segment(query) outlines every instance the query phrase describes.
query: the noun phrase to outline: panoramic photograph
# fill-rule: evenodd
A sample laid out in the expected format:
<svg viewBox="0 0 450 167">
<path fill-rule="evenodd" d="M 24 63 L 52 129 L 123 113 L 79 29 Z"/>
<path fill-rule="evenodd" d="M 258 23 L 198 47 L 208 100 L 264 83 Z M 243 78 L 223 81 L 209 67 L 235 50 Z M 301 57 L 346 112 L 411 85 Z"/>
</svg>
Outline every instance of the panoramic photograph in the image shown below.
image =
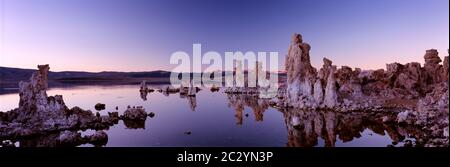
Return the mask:
<svg viewBox="0 0 450 167">
<path fill-rule="evenodd" d="M 0 150 L 10 147 L 449 147 L 449 0 L 282 0 L 278 1 L 236 0 L 128 0 L 0 0 L 0 146 Z M 268 153 L 261 157 L 268 161 L 273 154 Z"/>
</svg>

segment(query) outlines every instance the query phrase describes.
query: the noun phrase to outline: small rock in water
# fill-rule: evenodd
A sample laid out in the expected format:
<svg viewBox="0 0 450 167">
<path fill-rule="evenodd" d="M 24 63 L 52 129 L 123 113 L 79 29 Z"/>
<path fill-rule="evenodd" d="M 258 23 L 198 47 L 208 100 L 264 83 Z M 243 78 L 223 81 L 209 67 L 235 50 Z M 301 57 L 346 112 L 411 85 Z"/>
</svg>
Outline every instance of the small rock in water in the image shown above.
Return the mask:
<svg viewBox="0 0 450 167">
<path fill-rule="evenodd" d="M 211 92 L 218 92 L 220 89 L 220 87 L 216 87 L 214 84 L 210 89 Z"/>
<path fill-rule="evenodd" d="M 118 110 L 118 106 L 116 106 L 115 109 Z"/>
<path fill-rule="evenodd" d="M 190 131 L 185 131 L 184 134 L 189 135 L 191 135 L 192 132 Z"/>
<path fill-rule="evenodd" d="M 95 106 L 95 109 L 98 111 L 104 110 L 105 108 L 105 104 L 99 103 L 98 102 Z"/>
<path fill-rule="evenodd" d="M 153 118 L 155 115 L 155 113 L 151 112 L 147 115 L 151 118 Z"/>
<path fill-rule="evenodd" d="M 144 108 L 141 106 L 133 106 L 133 108 L 129 108 L 123 113 L 122 117 L 123 119 L 134 120 L 140 120 L 145 121 L 148 114 L 146 113 Z"/>
<path fill-rule="evenodd" d="M 247 113 L 246 112 L 245 117 L 248 117 L 250 115 Z"/>
</svg>

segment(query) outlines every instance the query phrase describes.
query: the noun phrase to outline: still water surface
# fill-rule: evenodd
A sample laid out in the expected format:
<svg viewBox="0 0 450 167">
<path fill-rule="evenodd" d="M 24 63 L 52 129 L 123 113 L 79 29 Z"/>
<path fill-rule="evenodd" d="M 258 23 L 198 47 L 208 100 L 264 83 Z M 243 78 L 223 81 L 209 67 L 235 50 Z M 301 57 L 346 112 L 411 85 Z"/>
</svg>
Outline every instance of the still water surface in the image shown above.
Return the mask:
<svg viewBox="0 0 450 167">
<path fill-rule="evenodd" d="M 348 116 L 336 113 L 315 111 L 280 111 L 269 106 L 266 100 L 250 96 L 236 95 L 228 95 L 222 92 L 212 92 L 207 89 L 201 90 L 195 98 L 182 97 L 178 94 L 165 95 L 159 92 L 149 93 L 145 98 L 140 95 L 139 86 L 127 85 L 120 86 L 82 86 L 63 88 L 52 88 L 46 92 L 49 95 L 62 94 L 66 104 L 69 108 L 78 106 L 95 112 L 94 106 L 97 102 L 106 104 L 106 109 L 99 112 L 103 115 L 116 110 L 116 105 L 120 114 L 124 112 L 127 106 L 143 106 L 147 112 L 155 112 L 155 117 L 146 119 L 145 127 L 128 127 L 121 121 L 116 125 L 107 130 L 108 138 L 107 146 L 113 147 L 130 146 L 144 147 L 161 146 L 257 146 L 261 147 L 272 146 L 278 147 L 293 146 L 369 146 L 385 147 L 395 141 L 403 140 L 404 136 L 398 134 L 397 130 L 376 123 L 359 116 Z M 0 111 L 8 111 L 18 106 L 19 94 L 0 94 Z M 94 132 L 88 130 L 82 134 L 90 134 Z M 88 144 L 81 146 L 92 146 Z M 188 136 L 187 132 L 192 132 Z"/>
</svg>

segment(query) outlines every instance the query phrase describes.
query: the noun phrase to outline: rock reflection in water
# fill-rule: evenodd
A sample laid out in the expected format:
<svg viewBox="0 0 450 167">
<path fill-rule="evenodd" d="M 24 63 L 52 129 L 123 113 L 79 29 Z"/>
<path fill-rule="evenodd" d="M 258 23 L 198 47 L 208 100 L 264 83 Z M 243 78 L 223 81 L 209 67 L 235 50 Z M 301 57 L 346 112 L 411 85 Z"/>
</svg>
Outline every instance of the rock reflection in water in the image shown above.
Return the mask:
<svg viewBox="0 0 450 167">
<path fill-rule="evenodd" d="M 125 126 L 127 127 L 125 128 L 132 129 L 145 129 L 145 124 L 146 120 L 132 120 L 124 119 L 123 121 Z"/>
<path fill-rule="evenodd" d="M 326 147 L 334 147 L 337 139 L 341 140 L 343 142 L 348 142 L 361 137 L 364 130 L 368 129 L 379 135 L 383 136 L 387 134 L 392 140 L 393 143 L 398 143 L 403 141 L 406 137 L 411 136 L 415 138 L 422 138 L 424 133 L 419 129 L 408 127 L 401 127 L 391 124 L 383 122 L 383 118 L 394 119 L 395 115 L 391 114 L 391 115 L 384 113 L 372 114 L 360 112 L 346 113 L 342 113 L 330 111 L 307 111 L 288 109 L 290 110 L 284 111 L 285 120 L 288 132 L 288 140 L 287 147 L 308 147 L 317 146 L 319 137 L 323 139 Z M 421 143 L 416 142 L 416 146 Z"/>
<path fill-rule="evenodd" d="M 194 97 L 190 96 L 187 97 L 189 104 L 190 108 L 192 111 L 196 111 L 195 110 L 197 106 L 197 103 L 195 95 Z"/>
<path fill-rule="evenodd" d="M 191 110 L 191 111 L 195 111 L 196 107 L 197 107 L 197 103 L 196 96 L 188 96 L 185 94 L 181 94 L 180 92 L 180 98 L 184 98 L 187 99 L 189 106 Z"/>
<path fill-rule="evenodd" d="M 324 146 L 328 147 L 332 147 L 336 146 L 337 140 L 344 142 L 352 141 L 363 136 L 363 132 L 368 129 L 379 135 L 383 136 L 388 135 L 394 144 L 404 142 L 406 138 L 411 137 L 419 140 L 415 143 L 418 147 L 425 133 L 421 130 L 413 127 L 406 127 L 399 126 L 388 120 L 395 120 L 395 113 L 389 112 L 354 112 L 344 113 L 333 111 L 329 111 L 309 110 L 307 111 L 291 109 L 277 109 L 283 113 L 288 134 L 287 139 L 287 147 L 311 147 L 319 145 L 319 138 L 324 139 Z M 266 99 L 261 99 L 256 96 L 241 94 L 227 94 L 228 106 L 235 110 L 235 113 L 237 125 L 243 125 L 243 114 L 245 107 L 249 107 L 254 114 L 256 121 L 263 121 L 263 114 L 269 107 L 269 101 Z"/>
<path fill-rule="evenodd" d="M 158 92 L 161 92 L 164 96 L 168 96 L 167 97 L 172 94 L 179 94 L 179 97 L 183 99 L 187 99 L 189 106 L 192 111 L 195 111 L 197 106 L 197 100 L 195 94 L 202 90 L 194 86 L 195 90 L 192 90 L 191 94 L 188 93 L 190 88 L 189 87 L 175 88 L 165 87 Z M 141 98 L 143 96 L 141 92 Z"/>
<path fill-rule="evenodd" d="M 95 134 L 82 136 L 80 132 L 74 131 L 63 131 L 59 133 L 52 133 L 50 134 L 31 137 L 18 139 L 13 139 L 11 143 L 19 143 L 14 146 L 25 147 L 65 147 L 69 146 L 70 147 L 79 146 L 85 144 L 90 144 L 96 147 L 101 147 L 106 145 L 108 141 L 108 135 L 103 131 L 96 131 Z"/>
<path fill-rule="evenodd" d="M 242 125 L 243 121 L 243 113 L 245 106 L 246 106 L 250 107 L 255 117 L 255 121 L 263 121 L 263 113 L 268 109 L 269 105 L 268 100 L 266 99 L 261 99 L 256 96 L 243 94 L 227 94 L 228 104 L 228 106 L 234 108 L 234 109 L 236 113 L 235 115 L 237 119 L 237 125 Z"/>
<path fill-rule="evenodd" d="M 140 96 L 143 101 L 146 101 L 147 99 L 148 92 L 146 91 L 140 91 Z"/>
</svg>

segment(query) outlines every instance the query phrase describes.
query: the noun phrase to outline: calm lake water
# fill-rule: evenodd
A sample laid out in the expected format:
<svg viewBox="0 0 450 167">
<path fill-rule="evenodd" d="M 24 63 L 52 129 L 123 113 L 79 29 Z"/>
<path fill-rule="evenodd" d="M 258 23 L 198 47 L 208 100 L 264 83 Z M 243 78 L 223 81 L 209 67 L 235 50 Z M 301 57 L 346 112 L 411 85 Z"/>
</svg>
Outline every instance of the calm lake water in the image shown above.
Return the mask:
<svg viewBox="0 0 450 167">
<path fill-rule="evenodd" d="M 107 130 L 108 138 L 107 146 L 111 147 L 130 146 L 146 147 L 161 146 L 273 146 L 279 147 L 292 146 L 361 146 L 368 147 L 372 146 L 385 147 L 393 142 L 400 142 L 397 146 L 401 145 L 401 141 L 406 140 L 408 135 L 395 127 L 387 127 L 362 116 L 356 116 L 331 112 L 309 111 L 280 111 L 269 106 L 267 101 L 250 96 L 236 95 L 228 95 L 222 92 L 212 92 L 207 89 L 201 90 L 195 98 L 182 97 L 178 94 L 165 95 L 156 91 L 148 94 L 145 101 L 140 95 L 139 86 L 126 85 L 124 86 L 81 86 L 65 88 L 52 88 L 47 91 L 48 95 L 62 94 L 66 105 L 70 108 L 78 106 L 95 112 L 94 106 L 97 102 L 106 104 L 106 110 L 99 111 L 101 115 L 107 115 L 107 112 L 115 111 L 117 105 L 119 113 L 123 113 L 127 106 L 143 106 L 147 112 L 155 112 L 155 117 L 146 119 L 145 127 L 134 127 L 124 124 L 123 121 Z M 19 99 L 18 93 L 0 95 L 0 111 L 7 111 L 17 107 Z M 93 130 L 88 130 L 82 134 L 92 134 Z M 185 132 L 191 132 L 190 136 Z M 92 146 L 88 144 L 81 146 Z"/>
</svg>

